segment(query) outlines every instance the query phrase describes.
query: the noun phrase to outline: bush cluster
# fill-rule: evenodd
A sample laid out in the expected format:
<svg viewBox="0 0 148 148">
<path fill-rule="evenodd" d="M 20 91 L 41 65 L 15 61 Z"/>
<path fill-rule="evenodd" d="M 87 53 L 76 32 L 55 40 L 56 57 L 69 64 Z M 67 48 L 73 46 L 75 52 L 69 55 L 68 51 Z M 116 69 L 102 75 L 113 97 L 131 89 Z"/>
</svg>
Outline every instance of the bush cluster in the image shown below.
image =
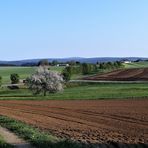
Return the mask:
<svg viewBox="0 0 148 148">
<path fill-rule="evenodd" d="M 116 69 L 124 67 L 123 66 L 123 64 L 121 62 L 117 61 L 115 62 L 110 62 L 97 64 L 99 65 L 99 69 Z"/>
</svg>

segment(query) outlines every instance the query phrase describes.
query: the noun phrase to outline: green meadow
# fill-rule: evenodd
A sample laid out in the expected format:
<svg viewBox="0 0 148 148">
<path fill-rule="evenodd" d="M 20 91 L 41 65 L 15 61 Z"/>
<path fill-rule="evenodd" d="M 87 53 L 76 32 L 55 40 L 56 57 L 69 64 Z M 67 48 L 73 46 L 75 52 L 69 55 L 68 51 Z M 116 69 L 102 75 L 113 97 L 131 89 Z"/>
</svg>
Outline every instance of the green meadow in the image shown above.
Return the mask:
<svg viewBox="0 0 148 148">
<path fill-rule="evenodd" d="M 143 61 L 139 62 L 135 62 L 129 63 L 124 64 L 124 67 L 127 68 L 148 68 L 148 61 Z"/>
<path fill-rule="evenodd" d="M 42 95 L 33 96 L 31 92 L 26 88 L 22 88 L 17 90 L 12 90 L 5 88 L 0 89 L 0 99 L 3 100 L 7 99 L 12 100 L 12 99 L 17 100 L 61 100 L 71 100 L 96 99 L 98 100 L 103 99 L 123 99 L 144 98 L 148 97 L 148 85 L 147 83 L 143 84 L 102 84 L 104 83 L 96 84 L 80 84 L 76 83 L 75 84 L 71 84 L 71 85 L 64 89 L 64 91 L 59 93 L 53 94 L 49 94 L 45 97 Z"/>
<path fill-rule="evenodd" d="M 116 83 L 118 84 L 110 83 L 81 83 L 69 83 L 66 87 L 65 85 L 64 91 L 59 93 L 53 94 L 49 94 L 45 97 L 43 97 L 42 93 L 41 95 L 33 96 L 31 91 L 30 91 L 25 87 L 27 86 L 20 86 L 20 89 L 12 90 L 11 90 L 6 87 L 1 87 L 0 92 L 0 99 L 9 99 L 20 100 L 18 99 L 25 100 L 49 100 L 51 99 L 56 100 L 73 99 L 71 100 L 82 99 L 116 99 L 137 98 L 144 98 L 148 97 L 148 83 L 139 83 L 137 84 L 133 82 L 132 84 L 124 83 L 125 84 Z M 20 79 L 24 79 L 34 73 L 37 68 L 38 67 L 0 67 L 0 74 L 2 77 L 2 84 L 10 84 L 10 74 L 15 73 L 19 74 L 20 78 Z M 137 62 L 139 63 L 134 63 L 124 64 L 126 69 L 127 68 L 131 68 L 148 67 L 148 62 Z M 51 66 L 49 70 L 61 72 L 64 68 L 64 67 Z M 83 75 L 75 75 L 71 78 L 75 79 L 79 78 Z"/>
<path fill-rule="evenodd" d="M 38 67 L 0 67 L 0 76 L 2 76 L 2 84 L 9 84 L 10 82 L 10 75 L 13 73 L 17 73 L 20 77 L 20 79 L 25 79 L 33 73 L 34 73 L 37 68 Z M 50 69 L 50 70 L 55 71 L 61 72 L 64 68 L 64 67 L 51 66 Z"/>
<path fill-rule="evenodd" d="M 0 76 L 2 76 L 2 82 L 3 84 L 10 83 L 10 75 L 13 73 L 17 73 L 20 77 L 20 79 L 24 79 L 30 75 L 34 72 L 36 68 L 34 67 L 0 67 Z"/>
</svg>

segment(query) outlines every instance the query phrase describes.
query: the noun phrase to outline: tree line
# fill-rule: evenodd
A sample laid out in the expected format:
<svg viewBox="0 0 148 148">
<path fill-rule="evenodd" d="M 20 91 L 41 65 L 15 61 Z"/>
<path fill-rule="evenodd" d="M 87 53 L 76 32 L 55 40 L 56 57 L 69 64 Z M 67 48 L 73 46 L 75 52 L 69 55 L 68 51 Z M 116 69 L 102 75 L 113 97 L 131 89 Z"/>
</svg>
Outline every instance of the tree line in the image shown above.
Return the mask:
<svg viewBox="0 0 148 148">
<path fill-rule="evenodd" d="M 100 63 L 97 62 L 97 64 L 100 70 L 101 69 L 118 69 L 123 67 L 123 66 L 122 62 L 118 61 L 114 61 L 116 62 L 108 62 L 104 63 L 106 62 Z"/>
<path fill-rule="evenodd" d="M 123 64 L 121 62 L 117 61 L 116 62 L 112 62 L 102 63 L 97 62 L 96 64 L 83 63 L 81 64 L 80 62 L 78 66 L 73 65 L 66 67 L 65 68 L 62 73 L 65 80 L 68 81 L 71 79 L 72 75 L 76 74 L 80 74 L 85 75 L 96 73 L 100 71 L 101 70 L 113 70 L 121 68 L 123 68 Z"/>
</svg>

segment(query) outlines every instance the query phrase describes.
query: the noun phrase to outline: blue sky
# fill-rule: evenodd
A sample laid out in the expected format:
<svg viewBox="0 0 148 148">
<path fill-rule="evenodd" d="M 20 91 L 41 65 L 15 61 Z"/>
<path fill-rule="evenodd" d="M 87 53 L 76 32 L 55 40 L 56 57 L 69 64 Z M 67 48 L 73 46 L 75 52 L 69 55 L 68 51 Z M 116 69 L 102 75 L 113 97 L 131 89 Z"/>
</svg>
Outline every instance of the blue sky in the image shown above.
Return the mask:
<svg viewBox="0 0 148 148">
<path fill-rule="evenodd" d="M 133 56 L 148 57 L 148 0 L 0 0 L 0 60 L 11 60 L 35 58 L 43 58 L 70 57 L 114 57 Z"/>
</svg>

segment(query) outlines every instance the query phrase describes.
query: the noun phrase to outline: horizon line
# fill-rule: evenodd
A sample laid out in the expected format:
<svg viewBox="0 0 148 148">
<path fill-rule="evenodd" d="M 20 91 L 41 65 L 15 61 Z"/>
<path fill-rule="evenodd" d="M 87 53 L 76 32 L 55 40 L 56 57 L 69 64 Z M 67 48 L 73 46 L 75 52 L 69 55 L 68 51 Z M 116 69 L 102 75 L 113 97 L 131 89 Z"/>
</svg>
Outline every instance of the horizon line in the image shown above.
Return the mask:
<svg viewBox="0 0 148 148">
<path fill-rule="evenodd" d="M 52 57 L 48 58 L 50 57 L 46 58 L 39 58 L 41 57 L 37 58 L 28 58 L 24 59 L 26 58 L 22 59 L 10 60 L 0 60 L 1 62 L 5 61 L 6 62 L 19 61 L 33 60 L 37 60 L 50 59 L 70 59 L 74 58 L 83 59 L 99 58 L 148 58 L 148 57 L 144 57 L 143 55 L 143 57 L 133 56 L 118 56 L 120 57 L 116 56 L 118 57 L 114 56 L 116 57 L 108 56 L 104 56 L 100 57 L 58 57 L 50 58 Z"/>
</svg>

